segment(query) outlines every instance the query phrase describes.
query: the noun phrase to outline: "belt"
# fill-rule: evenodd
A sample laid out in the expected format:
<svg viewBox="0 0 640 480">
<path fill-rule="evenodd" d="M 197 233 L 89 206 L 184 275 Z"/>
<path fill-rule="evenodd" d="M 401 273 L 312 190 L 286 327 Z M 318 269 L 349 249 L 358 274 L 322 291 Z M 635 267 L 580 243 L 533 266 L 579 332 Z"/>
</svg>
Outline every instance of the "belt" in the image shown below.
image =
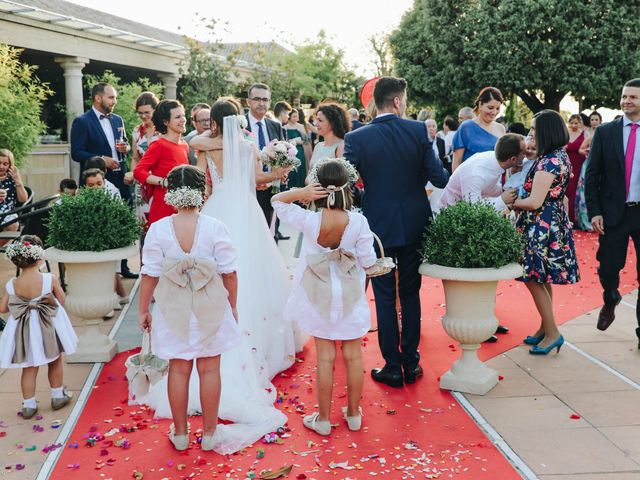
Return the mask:
<svg viewBox="0 0 640 480">
<path fill-rule="evenodd" d="M 627 202 L 626 205 L 628 207 L 636 207 L 640 206 L 640 202 Z"/>
</svg>

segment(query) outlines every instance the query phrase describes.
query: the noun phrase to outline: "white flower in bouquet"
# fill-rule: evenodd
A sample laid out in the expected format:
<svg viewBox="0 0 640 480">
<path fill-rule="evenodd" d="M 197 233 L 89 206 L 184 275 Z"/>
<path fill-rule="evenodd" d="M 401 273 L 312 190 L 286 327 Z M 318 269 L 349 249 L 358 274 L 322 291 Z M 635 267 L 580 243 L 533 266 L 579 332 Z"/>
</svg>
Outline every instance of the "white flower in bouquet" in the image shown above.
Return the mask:
<svg viewBox="0 0 640 480">
<path fill-rule="evenodd" d="M 241 129 L 246 129 L 248 128 L 248 124 L 247 119 L 244 115 L 237 115 L 238 122 Z"/>
<path fill-rule="evenodd" d="M 261 152 L 261 158 L 264 163 L 272 168 L 282 168 L 292 170 L 296 170 L 301 164 L 300 160 L 297 157 L 297 148 L 289 142 L 284 141 L 272 140 L 269 144 L 264 147 Z M 272 190 L 275 194 L 280 191 L 280 180 L 275 180 L 272 184 Z"/>
</svg>

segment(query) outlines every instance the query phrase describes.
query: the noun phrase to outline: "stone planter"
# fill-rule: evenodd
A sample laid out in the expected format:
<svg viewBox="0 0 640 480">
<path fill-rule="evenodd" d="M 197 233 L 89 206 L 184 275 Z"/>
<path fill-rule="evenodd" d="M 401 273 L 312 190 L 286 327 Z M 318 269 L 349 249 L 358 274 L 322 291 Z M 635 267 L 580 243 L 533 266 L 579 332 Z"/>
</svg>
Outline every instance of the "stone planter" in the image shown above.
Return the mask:
<svg viewBox="0 0 640 480">
<path fill-rule="evenodd" d="M 81 251 L 68 251 L 49 248 L 44 252 L 47 260 L 64 263 L 67 288 L 66 300 L 64 306 L 67 311 L 82 320 L 84 324 L 84 331 L 79 337 L 78 349 L 75 354 L 67 356 L 67 363 L 85 363 L 108 362 L 115 356 L 117 349 L 116 343 L 100 330 L 100 326 L 103 322 L 103 317 L 112 310 L 117 299 L 114 289 L 114 277 L 118 262 L 122 259 L 136 255 L 138 251 L 136 244 L 127 247 L 99 252 Z"/>
<path fill-rule="evenodd" d="M 446 301 L 446 312 L 442 319 L 445 332 L 460 344 L 462 355 L 440 379 L 440 388 L 481 395 L 487 394 L 497 383 L 499 374 L 479 360 L 477 353 L 481 343 L 494 333 L 498 325 L 494 312 L 497 284 L 498 280 L 508 280 L 518 277 L 522 274 L 522 267 L 515 263 L 499 268 L 480 268 L 470 269 L 447 267 L 433 264 L 423 263 L 420 267 L 420 274 L 442 279 Z"/>
</svg>

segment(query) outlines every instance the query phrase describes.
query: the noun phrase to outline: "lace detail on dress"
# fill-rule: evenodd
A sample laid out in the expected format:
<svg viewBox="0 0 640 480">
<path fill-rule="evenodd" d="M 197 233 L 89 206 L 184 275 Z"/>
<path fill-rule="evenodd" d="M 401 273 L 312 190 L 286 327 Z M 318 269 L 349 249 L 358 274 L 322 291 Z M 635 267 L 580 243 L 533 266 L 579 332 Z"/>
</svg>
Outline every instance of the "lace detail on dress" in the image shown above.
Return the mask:
<svg viewBox="0 0 640 480">
<path fill-rule="evenodd" d="M 222 179 L 218 172 L 217 168 L 213 160 L 208 152 L 206 152 L 206 156 L 209 174 L 213 188 L 218 185 L 222 182 Z"/>
</svg>

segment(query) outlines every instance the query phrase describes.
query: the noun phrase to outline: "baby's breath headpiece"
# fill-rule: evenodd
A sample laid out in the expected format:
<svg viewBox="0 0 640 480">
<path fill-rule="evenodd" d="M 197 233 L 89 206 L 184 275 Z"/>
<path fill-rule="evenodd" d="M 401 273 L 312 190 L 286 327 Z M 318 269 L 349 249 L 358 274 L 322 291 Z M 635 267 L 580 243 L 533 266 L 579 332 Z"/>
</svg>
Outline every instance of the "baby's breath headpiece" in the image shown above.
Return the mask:
<svg viewBox="0 0 640 480">
<path fill-rule="evenodd" d="M 17 257 L 19 257 L 36 261 L 44 258 L 44 252 L 43 248 L 36 244 L 26 241 L 17 241 L 9 244 L 6 248 L 5 254 L 8 259 L 12 260 Z"/>
<path fill-rule="evenodd" d="M 317 161 L 311 170 L 308 177 L 309 179 L 309 183 L 320 183 L 317 176 L 318 170 L 323 164 L 334 161 L 339 163 L 346 169 L 348 174 L 347 184 L 353 184 L 357 181 L 359 176 L 357 171 L 354 166 L 343 157 L 339 157 L 337 158 L 323 158 Z"/>
<path fill-rule="evenodd" d="M 187 187 L 181 187 L 176 189 L 170 190 L 164 196 L 165 203 L 177 209 L 184 209 L 199 208 L 203 205 L 204 201 L 202 192 L 196 189 Z"/>
</svg>

